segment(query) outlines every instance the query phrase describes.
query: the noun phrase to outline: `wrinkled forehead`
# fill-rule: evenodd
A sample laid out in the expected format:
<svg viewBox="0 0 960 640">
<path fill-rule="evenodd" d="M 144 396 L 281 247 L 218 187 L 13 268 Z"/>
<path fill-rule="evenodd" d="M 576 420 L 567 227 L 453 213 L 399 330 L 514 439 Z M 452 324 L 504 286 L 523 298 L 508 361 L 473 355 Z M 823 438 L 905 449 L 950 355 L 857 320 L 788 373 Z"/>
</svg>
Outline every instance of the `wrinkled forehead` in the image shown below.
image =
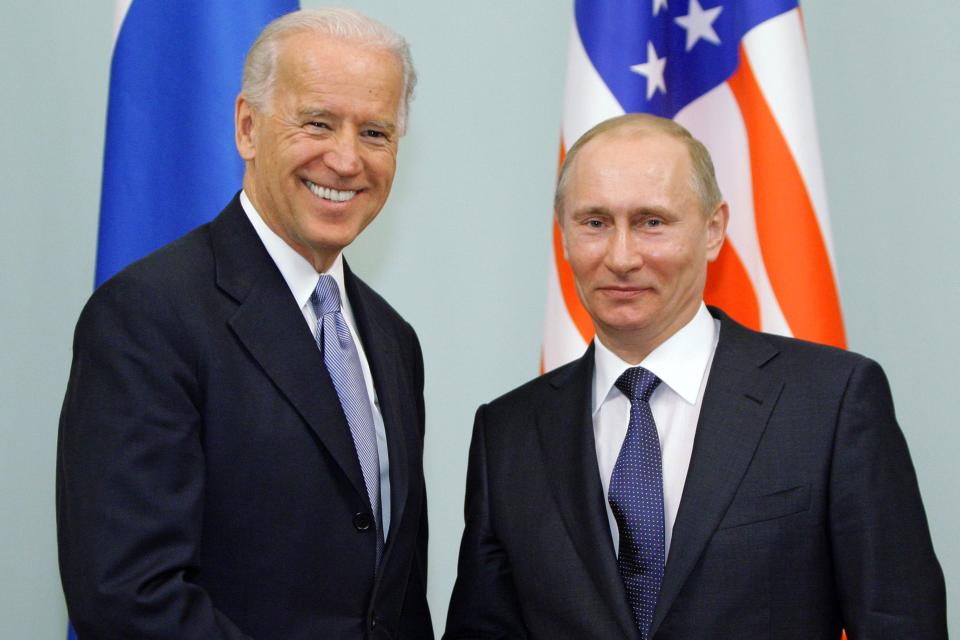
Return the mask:
<svg viewBox="0 0 960 640">
<path fill-rule="evenodd" d="M 333 35 L 306 30 L 299 30 L 284 35 L 277 43 L 276 68 L 278 77 L 288 77 L 317 75 L 324 77 L 347 71 L 364 72 L 371 75 L 389 77 L 401 83 L 403 69 L 402 62 L 397 53 L 385 46 L 346 36 Z"/>
<path fill-rule="evenodd" d="M 377 120 L 390 120 L 395 126 L 400 117 L 403 95 L 403 73 L 401 63 L 395 53 L 389 49 L 349 39 L 312 33 L 300 33 L 289 36 L 282 41 L 278 54 L 272 99 L 274 108 L 301 111 L 308 108 L 315 110 L 329 109 Z"/>
</svg>

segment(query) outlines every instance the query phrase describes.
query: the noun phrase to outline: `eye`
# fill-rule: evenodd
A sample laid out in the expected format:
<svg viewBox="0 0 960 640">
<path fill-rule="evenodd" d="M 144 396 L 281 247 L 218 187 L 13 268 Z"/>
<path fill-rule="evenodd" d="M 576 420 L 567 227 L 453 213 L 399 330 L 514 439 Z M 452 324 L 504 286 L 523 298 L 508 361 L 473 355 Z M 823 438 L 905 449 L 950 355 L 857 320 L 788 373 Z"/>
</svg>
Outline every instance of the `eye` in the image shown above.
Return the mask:
<svg viewBox="0 0 960 640">
<path fill-rule="evenodd" d="M 588 228 L 593 229 L 599 229 L 603 228 L 604 224 L 603 220 L 597 219 L 587 219 L 584 223 Z"/>
<path fill-rule="evenodd" d="M 330 130 L 331 128 L 328 123 L 321 121 L 308 121 L 305 125 L 308 129 L 315 130 Z"/>
<path fill-rule="evenodd" d="M 663 220 L 659 218 L 649 218 L 643 221 L 644 226 L 648 228 L 655 228 L 659 227 L 663 225 Z"/>
<path fill-rule="evenodd" d="M 390 141 L 390 136 L 386 131 L 378 129 L 365 129 L 360 132 L 362 137 L 376 143 L 382 143 Z"/>
</svg>

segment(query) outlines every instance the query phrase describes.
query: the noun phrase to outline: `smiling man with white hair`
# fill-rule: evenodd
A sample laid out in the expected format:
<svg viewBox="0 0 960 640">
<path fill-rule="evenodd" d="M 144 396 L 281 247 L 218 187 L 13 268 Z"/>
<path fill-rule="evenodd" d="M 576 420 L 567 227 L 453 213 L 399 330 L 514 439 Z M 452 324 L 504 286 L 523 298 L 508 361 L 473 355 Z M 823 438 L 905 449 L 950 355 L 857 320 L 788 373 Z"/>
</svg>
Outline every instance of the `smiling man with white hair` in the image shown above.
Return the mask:
<svg viewBox="0 0 960 640">
<path fill-rule="evenodd" d="M 57 487 L 58 527 L 61 571 L 70 617 L 80 638 L 154 638 L 199 639 L 433 638 L 426 598 L 426 507 L 422 460 L 424 423 L 422 355 L 414 330 L 348 267 L 341 253 L 378 214 L 389 196 L 416 78 L 406 41 L 387 27 L 347 9 L 296 11 L 268 25 L 249 51 L 235 114 L 237 148 L 246 165 L 242 189 L 216 219 L 126 269 L 95 292 L 78 321 L 71 375 L 61 417 Z"/>
</svg>

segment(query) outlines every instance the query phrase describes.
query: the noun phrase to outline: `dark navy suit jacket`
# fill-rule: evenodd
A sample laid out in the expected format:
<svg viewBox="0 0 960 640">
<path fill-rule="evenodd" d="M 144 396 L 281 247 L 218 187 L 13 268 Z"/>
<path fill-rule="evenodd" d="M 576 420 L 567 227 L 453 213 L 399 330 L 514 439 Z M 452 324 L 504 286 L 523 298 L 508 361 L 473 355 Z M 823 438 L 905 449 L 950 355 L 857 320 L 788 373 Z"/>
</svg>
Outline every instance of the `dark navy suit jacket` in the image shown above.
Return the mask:
<svg viewBox="0 0 960 640">
<path fill-rule="evenodd" d="M 217 218 L 125 270 L 95 291 L 77 323 L 72 370 L 61 416 L 57 472 L 57 513 L 61 573 L 69 614 L 80 639 L 214 639 L 432 638 L 425 593 L 427 528 L 422 458 L 424 421 L 422 355 L 414 331 L 385 301 L 346 268 L 345 283 L 372 372 L 387 433 L 390 467 L 392 521 L 381 566 L 376 568 L 374 529 L 369 526 L 370 506 L 348 426 L 321 355 L 286 284 L 235 198 Z"/>
<path fill-rule="evenodd" d="M 887 381 L 879 365 L 854 353 L 749 331 L 714 309 L 722 327 L 704 398 L 651 635 L 655 640 L 837 640 L 845 627 L 850 639 L 946 639 L 944 577 L 934 554 L 914 472 L 904 439 L 896 421 Z M 477 410 L 467 481 L 466 520 L 456 583 L 448 615 L 446 638 L 536 638 L 544 640 L 638 638 L 617 568 L 598 470 L 590 409 L 594 357 L 592 346 L 580 360 L 540 377 Z"/>
</svg>

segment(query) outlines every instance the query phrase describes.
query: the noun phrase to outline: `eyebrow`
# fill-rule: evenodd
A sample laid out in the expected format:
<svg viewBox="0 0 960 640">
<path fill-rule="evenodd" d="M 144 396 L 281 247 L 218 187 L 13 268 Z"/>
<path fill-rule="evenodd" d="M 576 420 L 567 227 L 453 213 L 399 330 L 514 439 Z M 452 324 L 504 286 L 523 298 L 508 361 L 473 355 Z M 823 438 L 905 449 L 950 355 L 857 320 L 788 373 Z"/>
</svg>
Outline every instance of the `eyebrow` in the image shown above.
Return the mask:
<svg viewBox="0 0 960 640">
<path fill-rule="evenodd" d="M 651 216 L 670 217 L 671 211 L 665 207 L 655 206 L 645 206 L 631 210 L 629 213 L 630 217 L 637 216 L 646 217 Z M 613 212 L 607 207 L 594 205 L 574 210 L 569 214 L 573 217 L 586 217 L 598 215 L 603 216 L 614 216 Z"/>
<path fill-rule="evenodd" d="M 584 208 L 576 209 L 570 213 L 571 217 L 579 218 L 580 217 L 587 217 L 597 215 L 607 216 L 612 215 L 609 209 L 605 207 L 595 206 L 589 206 Z"/>
<path fill-rule="evenodd" d="M 669 208 L 658 206 L 646 206 L 633 211 L 632 214 L 638 214 L 644 217 L 650 216 L 669 217 L 673 216 L 674 214 Z"/>
<path fill-rule="evenodd" d="M 312 107 L 302 108 L 298 113 L 298 115 L 306 117 L 332 117 L 333 115 L 330 111 L 325 109 Z"/>
</svg>

